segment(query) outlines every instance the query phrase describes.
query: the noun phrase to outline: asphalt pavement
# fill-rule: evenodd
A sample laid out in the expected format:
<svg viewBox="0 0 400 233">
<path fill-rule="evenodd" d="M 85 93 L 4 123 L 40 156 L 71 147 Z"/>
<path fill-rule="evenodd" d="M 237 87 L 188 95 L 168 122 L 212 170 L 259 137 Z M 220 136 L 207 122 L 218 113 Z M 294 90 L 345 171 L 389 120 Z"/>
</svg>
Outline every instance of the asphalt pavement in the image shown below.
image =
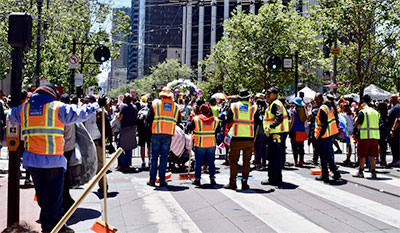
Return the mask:
<svg viewBox="0 0 400 233">
<path fill-rule="evenodd" d="M 281 187 L 261 185 L 261 181 L 267 179 L 267 170 L 260 171 L 252 170 L 249 182 L 250 190 L 240 191 L 240 181 L 237 182 L 239 190 L 235 191 L 221 188 L 229 180 L 229 167 L 222 165 L 224 159 L 216 158 L 217 173 L 216 178 L 218 185 L 210 186 L 207 172 L 202 174 L 202 187 L 196 187 L 188 180 L 178 180 L 179 173 L 174 173 L 168 183 L 168 187 L 151 187 L 146 185 L 149 176 L 148 171 L 139 171 L 135 169 L 128 173 L 123 173 L 115 170 L 115 164 L 108 175 L 109 186 L 108 203 L 108 223 L 117 228 L 119 233 L 128 232 L 322 232 L 400 232 L 400 170 L 396 168 L 390 169 L 378 167 L 378 180 L 369 180 L 370 173 L 365 172 L 365 179 L 351 177 L 356 172 L 356 168 L 339 165 L 345 158 L 345 154 L 336 154 L 335 159 L 339 166 L 343 180 L 326 184 L 315 180 L 315 176 L 309 173 L 314 166 L 307 164 L 302 167 L 286 166 L 283 172 L 284 183 Z M 92 232 L 91 228 L 95 221 L 102 218 L 103 204 L 102 195 L 96 192 L 96 186 L 67 223 L 77 232 Z M 33 186 L 26 186 L 21 178 L 21 220 L 39 232 L 40 226 L 37 222 L 40 210 L 33 198 L 34 194 Z M 0 211 L 0 231 L 6 227 L 7 199 L 7 151 L 3 147 L 0 159 L 0 167 L 4 172 L 0 176 L 0 205 L 4 207 Z M 86 186 L 71 190 L 72 198 L 77 199 Z M 305 161 L 310 161 L 312 156 L 310 148 L 306 147 Z M 288 163 L 293 161 L 289 142 L 287 158 Z M 140 167 L 142 161 L 138 158 L 133 158 L 134 167 Z M 343 144 L 341 149 L 345 151 Z M 391 161 L 390 155 L 387 161 Z"/>
</svg>

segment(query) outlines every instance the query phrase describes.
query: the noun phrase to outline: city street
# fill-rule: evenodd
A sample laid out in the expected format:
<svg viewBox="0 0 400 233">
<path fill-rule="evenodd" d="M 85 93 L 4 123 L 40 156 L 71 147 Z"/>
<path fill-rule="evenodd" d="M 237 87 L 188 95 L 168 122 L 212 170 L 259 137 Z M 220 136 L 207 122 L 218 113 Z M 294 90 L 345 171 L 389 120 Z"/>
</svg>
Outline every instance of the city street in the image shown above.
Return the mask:
<svg viewBox="0 0 400 233">
<path fill-rule="evenodd" d="M 249 183 L 251 189 L 246 191 L 222 189 L 222 185 L 228 183 L 229 169 L 221 164 L 224 160 L 216 159 L 218 169 L 217 186 L 210 186 L 207 174 L 202 175 L 202 188 L 197 188 L 188 180 L 178 180 L 178 174 L 173 174 L 168 187 L 147 187 L 148 172 L 121 173 L 113 168 L 109 176 L 109 191 L 108 208 L 109 224 L 118 228 L 118 232 L 319 232 L 400 232 L 400 169 L 378 169 L 378 180 L 354 178 L 350 175 L 357 169 L 340 166 L 343 182 L 333 182 L 329 185 L 316 181 L 310 173 L 311 165 L 303 168 L 288 167 L 283 171 L 284 185 L 280 187 L 260 185 L 260 181 L 267 178 L 267 171 L 252 171 Z M 89 229 L 101 215 L 103 201 L 98 193 L 93 191 L 85 200 L 68 223 L 76 232 L 93 232 Z M 39 213 L 39 208 L 33 199 L 34 187 L 21 185 L 21 220 L 26 222 L 35 230 L 40 231 L 40 225 L 36 223 Z M 0 174 L 1 205 L 6 207 L 7 174 Z M 2 208 L 0 215 L 0 230 L 6 226 L 6 208 Z M 7 164 L 5 149 L 3 147 L 0 168 L 5 169 Z M 75 200 L 84 190 L 80 188 L 71 191 Z M 344 154 L 336 155 L 336 162 L 344 160 Z M 135 157 L 134 164 L 140 166 L 140 159 Z M 292 154 L 287 154 L 287 161 L 292 161 Z M 311 154 L 306 154 L 306 161 L 311 159 Z M 366 171 L 366 178 L 371 175 Z M 240 188 L 240 180 L 237 187 Z"/>
</svg>

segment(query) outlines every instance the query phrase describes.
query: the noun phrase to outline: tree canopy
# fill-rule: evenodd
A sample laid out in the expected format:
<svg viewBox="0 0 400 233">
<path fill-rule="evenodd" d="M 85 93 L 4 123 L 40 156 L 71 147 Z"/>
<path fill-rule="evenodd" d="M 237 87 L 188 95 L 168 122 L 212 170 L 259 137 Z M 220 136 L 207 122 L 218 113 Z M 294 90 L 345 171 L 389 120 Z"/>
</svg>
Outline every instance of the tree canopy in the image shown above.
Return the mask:
<svg viewBox="0 0 400 233">
<path fill-rule="evenodd" d="M 50 0 L 47 7 L 47 1 L 43 1 L 42 20 L 42 26 L 41 33 L 44 39 L 41 44 L 41 52 L 40 77 L 45 77 L 54 84 L 68 88 L 70 85 L 70 70 L 68 66 L 68 55 L 72 53 L 72 43 L 75 38 L 77 42 L 84 43 L 103 44 L 109 47 L 111 51 L 111 55 L 114 59 L 119 56 L 119 44 L 111 44 L 110 33 L 98 26 L 105 22 L 112 9 L 111 10 L 110 4 L 92 0 Z M 32 16 L 33 20 L 33 24 L 32 35 L 37 34 L 38 8 L 34 0 L 32 5 L 25 1 L 7 1 L 0 3 L 0 12 L 2 12 L 0 19 L 0 35 L 4 42 L 0 44 L 0 69 L 1 79 L 4 79 L 11 69 L 10 53 L 12 48 L 7 44 L 8 22 L 8 15 L 12 12 L 26 12 Z M 36 56 L 36 44 L 33 40 L 31 50 L 26 53 L 24 61 L 23 74 L 24 79 L 23 86 L 27 88 L 34 86 L 35 82 Z M 83 69 L 84 79 L 84 88 L 93 85 L 98 82 L 96 77 L 100 72 L 100 65 L 96 64 L 85 64 Z M 97 45 L 82 45 L 78 44 L 76 50 L 80 60 L 86 63 L 94 63 L 93 52 Z M 113 18 L 118 22 L 115 27 L 113 33 L 121 33 L 129 36 L 129 17 L 122 12 L 120 12 Z"/>
</svg>

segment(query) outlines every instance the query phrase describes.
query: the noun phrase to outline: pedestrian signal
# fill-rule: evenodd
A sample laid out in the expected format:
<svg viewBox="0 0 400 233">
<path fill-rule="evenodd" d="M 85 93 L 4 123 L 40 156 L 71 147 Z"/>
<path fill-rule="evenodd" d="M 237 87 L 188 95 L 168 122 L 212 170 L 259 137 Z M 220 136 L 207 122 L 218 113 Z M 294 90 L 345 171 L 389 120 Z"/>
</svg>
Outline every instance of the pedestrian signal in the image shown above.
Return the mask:
<svg viewBox="0 0 400 233">
<path fill-rule="evenodd" d="M 276 55 L 272 55 L 274 56 L 269 57 L 267 62 L 267 66 L 268 66 L 270 70 L 275 71 L 276 71 L 281 68 L 282 64 L 282 61 L 280 57 Z"/>
<path fill-rule="evenodd" d="M 97 48 L 94 53 L 95 60 L 99 62 L 104 62 L 108 60 L 109 60 L 110 56 L 110 51 L 107 46 L 99 45 L 101 46 Z"/>
</svg>

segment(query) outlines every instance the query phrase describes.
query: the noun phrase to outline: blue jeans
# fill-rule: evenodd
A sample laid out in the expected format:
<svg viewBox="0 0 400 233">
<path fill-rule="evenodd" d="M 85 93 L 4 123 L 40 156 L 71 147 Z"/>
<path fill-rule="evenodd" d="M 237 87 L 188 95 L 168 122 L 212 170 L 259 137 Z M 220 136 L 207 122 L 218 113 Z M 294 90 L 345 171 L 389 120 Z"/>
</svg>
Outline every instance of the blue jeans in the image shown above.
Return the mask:
<svg viewBox="0 0 400 233">
<path fill-rule="evenodd" d="M 150 171 L 150 182 L 154 182 L 156 181 L 157 169 L 159 169 L 160 184 L 165 182 L 165 175 L 168 161 L 168 157 L 170 149 L 171 141 L 172 137 L 171 135 L 163 134 L 153 134 L 151 140 L 151 148 Z M 160 160 L 160 164 L 157 168 L 158 160 L 159 156 L 161 156 Z"/>
<path fill-rule="evenodd" d="M 214 160 L 215 162 L 215 152 L 216 148 L 215 147 L 203 148 L 198 147 L 194 147 L 195 155 L 195 179 L 200 181 L 201 177 L 201 170 L 204 160 L 206 160 L 206 162 L 209 167 L 209 171 L 210 179 L 214 179 L 215 177 L 216 170 Z"/>
<path fill-rule="evenodd" d="M 37 168 L 29 167 L 34 184 L 35 189 L 37 197 L 38 203 L 41 209 L 40 216 L 41 226 L 43 232 L 50 232 L 56 225 L 63 215 L 63 197 L 64 175 L 64 168 Z"/>
<path fill-rule="evenodd" d="M 119 163 L 119 166 L 122 168 L 129 168 L 131 166 L 132 160 L 132 150 L 126 150 L 124 154 L 123 152 L 119 157 L 118 159 Z M 120 142 L 118 137 L 118 147 L 120 147 Z"/>
</svg>

